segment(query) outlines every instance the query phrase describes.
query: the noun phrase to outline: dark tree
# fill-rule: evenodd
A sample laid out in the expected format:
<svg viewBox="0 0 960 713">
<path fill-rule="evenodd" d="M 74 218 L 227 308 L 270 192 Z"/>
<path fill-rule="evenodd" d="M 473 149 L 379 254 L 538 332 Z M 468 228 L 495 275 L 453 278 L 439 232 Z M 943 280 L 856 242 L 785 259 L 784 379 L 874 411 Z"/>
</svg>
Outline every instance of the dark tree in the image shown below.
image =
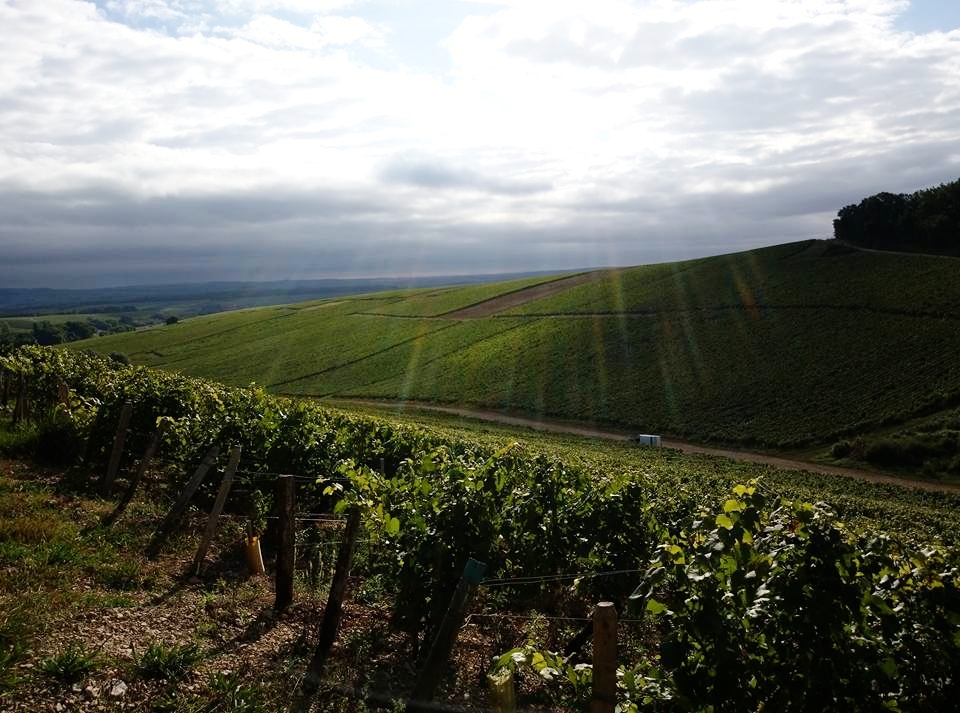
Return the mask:
<svg viewBox="0 0 960 713">
<path fill-rule="evenodd" d="M 954 182 L 908 194 L 879 193 L 864 199 L 858 204 L 842 207 L 833 223 L 835 238 L 857 245 L 870 248 L 960 255 L 960 180 Z"/>
<path fill-rule="evenodd" d="M 33 337 L 37 344 L 48 346 L 63 343 L 64 336 L 60 328 L 51 324 L 49 321 L 33 322 Z"/>
<path fill-rule="evenodd" d="M 67 321 L 63 327 L 65 341 L 75 341 L 91 337 L 96 334 L 96 330 L 93 325 L 88 322 L 72 321 Z"/>
</svg>

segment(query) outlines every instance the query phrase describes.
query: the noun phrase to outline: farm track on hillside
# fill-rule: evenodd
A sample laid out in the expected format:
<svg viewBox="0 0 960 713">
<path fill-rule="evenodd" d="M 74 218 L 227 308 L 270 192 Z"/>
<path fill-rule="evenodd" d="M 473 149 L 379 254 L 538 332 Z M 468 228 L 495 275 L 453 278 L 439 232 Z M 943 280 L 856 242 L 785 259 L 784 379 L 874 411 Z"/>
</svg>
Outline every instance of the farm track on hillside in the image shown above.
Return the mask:
<svg viewBox="0 0 960 713">
<path fill-rule="evenodd" d="M 617 270 L 596 270 L 548 282 L 539 284 L 489 299 L 467 307 L 449 312 L 438 316 L 445 319 L 475 319 L 488 317 L 502 311 L 562 292 L 570 288 L 595 281 L 617 272 Z"/>
<path fill-rule="evenodd" d="M 812 312 L 837 311 L 847 313 L 914 318 L 960 321 L 960 314 L 955 314 L 917 310 L 907 310 L 861 305 L 826 304 L 731 304 L 718 306 L 702 307 L 631 310 L 582 312 L 528 312 L 496 316 L 524 319 L 557 318 L 603 318 L 714 315 L 719 315 L 730 312 L 737 312 L 756 317 L 763 313 L 779 311 Z"/>
<path fill-rule="evenodd" d="M 741 450 L 702 446 L 682 441 L 664 438 L 662 442 L 663 447 L 675 449 L 687 453 L 708 455 L 722 457 L 737 461 L 763 464 L 787 470 L 802 471 L 853 478 L 865 481 L 933 491 L 960 493 L 960 485 L 913 479 L 869 471 L 798 460 Z M 548 419 L 534 419 L 509 415 L 494 411 L 443 406 L 410 402 L 404 402 L 412 410 L 421 410 L 448 414 L 506 425 L 522 427 L 542 431 L 618 441 L 628 441 L 632 432 L 608 430 L 590 426 Z M 397 406 L 397 402 L 390 401 L 337 399 L 342 402 L 378 406 Z"/>
<path fill-rule="evenodd" d="M 884 255 L 898 255 L 912 257 L 920 256 L 932 258 L 952 260 L 960 260 L 960 255 L 954 255 L 933 253 L 890 250 L 863 247 L 843 240 L 834 239 L 837 244 L 847 247 L 860 252 Z"/>
</svg>

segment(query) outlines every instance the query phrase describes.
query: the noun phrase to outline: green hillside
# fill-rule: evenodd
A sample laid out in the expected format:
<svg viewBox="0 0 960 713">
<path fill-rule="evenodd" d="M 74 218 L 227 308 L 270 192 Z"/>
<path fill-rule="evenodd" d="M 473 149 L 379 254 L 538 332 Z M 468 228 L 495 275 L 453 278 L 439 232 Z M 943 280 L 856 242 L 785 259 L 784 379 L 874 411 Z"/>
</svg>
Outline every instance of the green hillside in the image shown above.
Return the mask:
<svg viewBox="0 0 960 713">
<path fill-rule="evenodd" d="M 816 445 L 960 404 L 960 261 L 943 258 L 861 252 L 832 242 L 808 241 L 725 256 L 597 273 L 593 281 L 498 311 L 484 318 L 459 319 L 449 312 L 537 283 L 534 279 L 493 285 L 385 293 L 198 317 L 174 325 L 76 343 L 80 347 L 127 353 L 132 361 L 236 384 L 261 383 L 274 392 L 301 396 L 429 400 L 611 424 L 697 439 L 774 446 Z"/>
</svg>

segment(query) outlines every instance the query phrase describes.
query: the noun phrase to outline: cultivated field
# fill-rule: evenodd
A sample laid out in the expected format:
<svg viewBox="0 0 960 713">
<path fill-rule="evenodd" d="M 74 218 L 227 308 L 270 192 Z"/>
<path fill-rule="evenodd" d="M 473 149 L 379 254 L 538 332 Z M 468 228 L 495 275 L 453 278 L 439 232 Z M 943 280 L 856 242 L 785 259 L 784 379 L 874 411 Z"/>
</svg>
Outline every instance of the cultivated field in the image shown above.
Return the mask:
<svg viewBox="0 0 960 713">
<path fill-rule="evenodd" d="M 261 383 L 272 392 L 299 396 L 418 400 L 463 405 L 631 428 L 699 441 L 782 448 L 808 447 L 872 433 L 956 407 L 960 401 L 960 371 L 953 367 L 960 348 L 960 273 L 954 260 L 863 252 L 830 242 L 809 241 L 720 257 L 599 273 L 597 278 L 539 299 L 522 300 L 528 280 L 491 285 L 385 293 L 198 317 L 173 326 L 80 342 L 76 347 L 125 353 L 135 362 L 236 384 Z M 458 319 L 455 311 L 482 302 L 490 316 Z M 951 473 L 951 457 L 948 447 L 934 473 Z M 509 294 L 500 311 L 489 299 Z"/>
</svg>

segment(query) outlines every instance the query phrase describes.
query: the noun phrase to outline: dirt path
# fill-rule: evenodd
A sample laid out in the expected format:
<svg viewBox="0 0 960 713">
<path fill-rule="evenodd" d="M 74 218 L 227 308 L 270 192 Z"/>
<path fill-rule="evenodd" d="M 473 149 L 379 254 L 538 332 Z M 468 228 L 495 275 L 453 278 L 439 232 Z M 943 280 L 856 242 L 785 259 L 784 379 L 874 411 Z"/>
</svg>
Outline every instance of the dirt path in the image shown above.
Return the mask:
<svg viewBox="0 0 960 713">
<path fill-rule="evenodd" d="M 613 270 L 595 270 L 525 288 L 506 294 L 460 309 L 439 316 L 449 319 L 475 319 L 487 317 L 497 313 L 529 302 L 556 294 L 572 287 L 595 281 L 612 274 Z"/>
<path fill-rule="evenodd" d="M 925 257 L 952 260 L 960 260 L 960 256 L 929 253 L 901 251 L 874 249 L 861 246 L 845 241 L 833 239 L 835 242 L 858 251 L 862 252 L 886 255 L 898 255 L 912 257 Z"/>
<path fill-rule="evenodd" d="M 960 485 L 933 482 L 900 477 L 857 469 L 797 460 L 753 452 L 702 446 L 671 439 L 662 439 L 662 446 L 688 453 L 703 454 L 728 458 L 732 460 L 765 464 L 784 469 L 850 477 L 866 481 L 934 491 L 960 493 Z M 508 415 L 493 411 L 433 405 L 407 402 L 408 408 L 448 414 L 506 425 L 523 427 L 541 431 L 568 434 L 619 441 L 629 441 L 630 432 L 607 430 L 561 421 L 534 419 Z M 352 403 L 380 406 L 397 405 L 389 401 L 351 400 Z"/>
</svg>

